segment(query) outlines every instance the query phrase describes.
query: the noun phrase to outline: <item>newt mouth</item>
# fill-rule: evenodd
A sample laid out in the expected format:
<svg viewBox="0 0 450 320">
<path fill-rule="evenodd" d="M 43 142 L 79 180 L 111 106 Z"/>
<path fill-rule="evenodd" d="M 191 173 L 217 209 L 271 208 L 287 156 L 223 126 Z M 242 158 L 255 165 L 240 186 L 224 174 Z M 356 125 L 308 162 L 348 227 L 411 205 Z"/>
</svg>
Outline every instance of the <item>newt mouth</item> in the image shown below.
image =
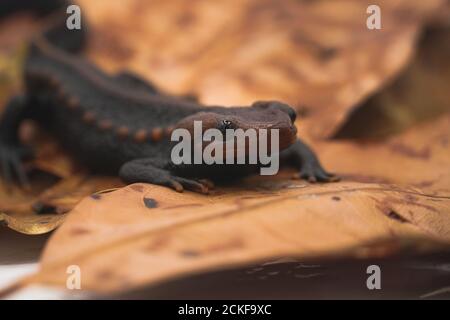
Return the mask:
<svg viewBox="0 0 450 320">
<path fill-rule="evenodd" d="M 204 155 L 206 153 L 213 157 L 219 157 L 225 160 L 230 158 L 236 160 L 254 158 L 258 159 L 261 155 L 266 156 L 275 156 L 292 145 L 297 140 L 297 130 L 295 126 L 293 126 L 287 129 L 285 128 L 281 129 L 277 128 L 255 130 L 253 134 L 246 133 L 241 135 L 234 135 L 230 137 L 211 141 L 194 141 L 193 146 L 194 146 L 193 150 L 201 151 Z M 219 156 L 218 152 L 222 153 Z"/>
</svg>

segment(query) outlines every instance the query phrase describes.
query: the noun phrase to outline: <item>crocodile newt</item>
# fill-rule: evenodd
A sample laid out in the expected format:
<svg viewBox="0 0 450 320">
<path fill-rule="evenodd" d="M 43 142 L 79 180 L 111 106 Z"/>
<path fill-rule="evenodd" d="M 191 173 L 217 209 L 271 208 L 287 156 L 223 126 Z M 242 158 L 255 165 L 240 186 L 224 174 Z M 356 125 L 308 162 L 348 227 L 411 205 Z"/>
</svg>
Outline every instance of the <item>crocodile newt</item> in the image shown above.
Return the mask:
<svg viewBox="0 0 450 320">
<path fill-rule="evenodd" d="M 33 119 L 54 135 L 70 153 L 93 172 L 120 176 L 127 183 L 141 182 L 162 185 L 181 191 L 185 189 L 205 193 L 214 185 L 210 181 L 219 182 L 253 173 L 261 165 L 197 164 L 174 164 L 170 156 L 173 145 L 170 138 L 174 129 L 180 128 L 191 129 L 194 121 L 202 121 L 203 130 L 214 128 L 224 132 L 228 129 L 279 129 L 280 158 L 286 163 L 298 169 L 300 177 L 313 182 L 336 181 L 337 177 L 324 170 L 315 154 L 297 135 L 295 124 L 296 112 L 287 104 L 276 101 L 258 101 L 249 106 L 205 106 L 192 99 L 168 94 L 160 90 L 153 84 L 129 72 L 121 72 L 111 76 L 78 55 L 86 41 L 86 25 L 79 30 L 68 30 L 65 25 L 65 10 L 58 22 L 43 32 L 33 37 L 30 43 L 23 73 L 25 88 L 22 94 L 10 98 L 0 118 L 0 172 L 7 181 L 27 184 L 29 180 L 21 162 L 32 154 L 30 147 L 22 144 L 18 136 L 19 125 L 26 119 Z M 41 13 L 64 9 L 64 1 L 48 0 L 42 2 Z M 38 2 L 22 0 L 22 4 Z"/>
</svg>

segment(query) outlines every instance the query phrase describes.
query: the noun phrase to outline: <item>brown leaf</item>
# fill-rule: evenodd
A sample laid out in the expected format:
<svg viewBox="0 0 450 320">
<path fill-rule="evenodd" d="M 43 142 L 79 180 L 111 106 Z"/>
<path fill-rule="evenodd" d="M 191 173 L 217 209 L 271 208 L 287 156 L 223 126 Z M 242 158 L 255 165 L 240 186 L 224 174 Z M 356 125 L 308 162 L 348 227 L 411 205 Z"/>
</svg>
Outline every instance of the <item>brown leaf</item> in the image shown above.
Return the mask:
<svg viewBox="0 0 450 320">
<path fill-rule="evenodd" d="M 344 179 L 362 182 L 382 183 L 403 185 L 411 190 L 419 189 L 431 195 L 450 196 L 450 172 L 449 168 L 450 158 L 449 148 L 450 136 L 450 115 L 446 114 L 435 120 L 414 127 L 406 132 L 382 142 L 372 142 L 368 141 L 356 142 L 335 141 L 331 142 L 322 142 L 316 141 L 319 152 L 323 161 L 326 165 L 342 175 Z"/>
<path fill-rule="evenodd" d="M 348 115 L 346 120 L 335 134 L 334 138 L 375 138 L 380 139 L 401 131 L 414 124 L 430 120 L 442 113 L 450 111 L 450 94 L 448 88 L 448 79 L 450 79 L 450 62 L 448 58 L 450 54 L 450 27 L 430 28 L 423 33 L 417 52 L 414 54 L 414 58 L 395 80 L 387 83 L 382 90 L 371 96 L 361 104 L 355 107 Z"/>
<path fill-rule="evenodd" d="M 68 178 L 63 179 L 46 188 L 39 187 L 37 184 L 43 181 L 40 179 L 32 179 L 33 183 L 30 190 L 24 190 L 14 186 L 6 188 L 3 184 L 0 184 L 0 220 L 9 227 L 19 232 L 32 235 L 50 232 L 60 225 L 64 220 L 67 214 L 81 199 L 90 194 L 97 193 L 101 190 L 110 189 L 124 185 L 116 178 L 100 177 L 76 174 Z M 40 172 L 44 175 L 43 179 L 45 179 L 45 172 Z"/>
</svg>

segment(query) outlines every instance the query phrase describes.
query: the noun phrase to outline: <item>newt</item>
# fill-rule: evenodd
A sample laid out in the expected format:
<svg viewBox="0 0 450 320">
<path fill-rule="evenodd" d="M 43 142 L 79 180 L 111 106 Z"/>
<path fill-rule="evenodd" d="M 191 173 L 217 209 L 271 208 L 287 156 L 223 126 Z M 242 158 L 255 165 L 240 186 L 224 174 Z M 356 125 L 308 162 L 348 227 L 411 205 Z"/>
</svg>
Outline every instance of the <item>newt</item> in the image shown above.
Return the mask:
<svg viewBox="0 0 450 320">
<path fill-rule="evenodd" d="M 59 22 L 31 39 L 23 70 L 24 92 L 11 98 L 0 117 L 0 158 L 1 174 L 6 181 L 28 185 L 28 177 L 22 162 L 33 154 L 30 147 L 21 143 L 17 133 L 24 119 L 33 119 L 56 137 L 63 147 L 92 172 L 119 176 L 126 183 L 142 182 L 165 186 L 180 192 L 185 189 L 207 194 L 214 182 L 237 178 L 254 173 L 260 165 L 196 164 L 174 164 L 170 156 L 173 145 L 170 138 L 173 130 L 179 128 L 191 129 L 195 121 L 202 121 L 203 129 L 215 128 L 223 132 L 228 129 L 279 129 L 280 158 L 286 163 L 298 169 L 299 176 L 312 182 L 325 182 L 338 180 L 336 176 L 325 171 L 314 152 L 297 135 L 295 110 L 285 103 L 274 101 L 258 101 L 249 106 L 205 106 L 192 99 L 168 94 L 137 75 L 126 71 L 111 76 L 77 54 L 82 50 L 86 41 L 86 25 L 79 30 L 68 30 L 65 25 L 65 9 Z M 64 9 L 64 1 L 46 0 L 40 9 L 41 13 Z M 0 16 L 4 16 L 5 10 L 0 9 Z M 35 1 L 18 1 L 23 4 Z"/>
</svg>

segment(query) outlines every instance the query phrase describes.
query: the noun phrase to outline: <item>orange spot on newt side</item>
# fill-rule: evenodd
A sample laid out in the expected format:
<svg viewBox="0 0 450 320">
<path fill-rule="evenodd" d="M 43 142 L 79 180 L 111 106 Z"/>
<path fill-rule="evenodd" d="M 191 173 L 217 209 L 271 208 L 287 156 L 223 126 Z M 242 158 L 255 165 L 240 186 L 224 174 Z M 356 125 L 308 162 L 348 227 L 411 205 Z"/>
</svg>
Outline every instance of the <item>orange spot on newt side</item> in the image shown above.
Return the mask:
<svg viewBox="0 0 450 320">
<path fill-rule="evenodd" d="M 83 114 L 83 121 L 86 123 L 93 123 L 95 120 L 95 114 L 92 112 L 88 111 Z"/>
<path fill-rule="evenodd" d="M 130 130 L 126 126 L 122 126 L 117 129 L 117 133 L 120 138 L 126 138 L 129 134 Z"/>
<path fill-rule="evenodd" d="M 100 120 L 98 124 L 98 128 L 102 130 L 108 130 L 112 128 L 113 126 L 113 125 L 112 121 L 108 120 Z"/>
<path fill-rule="evenodd" d="M 157 141 L 161 140 L 161 139 L 163 135 L 163 130 L 160 128 L 154 128 L 153 130 L 152 128 L 151 137 L 152 141 Z"/>
<path fill-rule="evenodd" d="M 145 141 L 147 139 L 148 135 L 147 131 L 144 129 L 140 129 L 142 130 L 139 130 L 135 133 L 134 138 L 135 141 L 141 143 Z"/>
</svg>

